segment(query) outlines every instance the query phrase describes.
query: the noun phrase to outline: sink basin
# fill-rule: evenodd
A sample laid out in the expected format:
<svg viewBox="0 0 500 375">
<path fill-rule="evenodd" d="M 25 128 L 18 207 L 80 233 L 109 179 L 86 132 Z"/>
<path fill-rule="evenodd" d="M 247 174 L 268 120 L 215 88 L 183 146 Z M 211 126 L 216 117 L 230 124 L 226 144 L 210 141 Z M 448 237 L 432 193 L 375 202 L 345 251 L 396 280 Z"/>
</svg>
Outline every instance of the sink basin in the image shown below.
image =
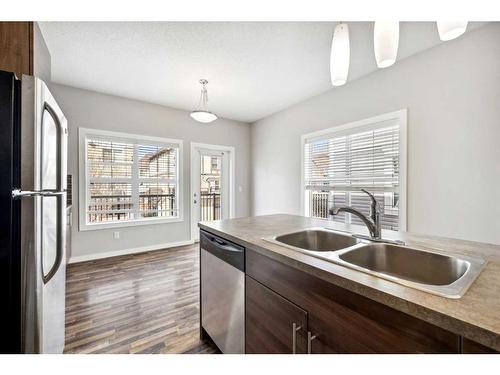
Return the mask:
<svg viewBox="0 0 500 375">
<path fill-rule="evenodd" d="M 354 237 L 349 234 L 322 228 L 310 228 L 305 230 L 280 235 L 264 239 L 270 242 L 334 263 L 409 287 L 448 298 L 460 298 L 479 275 L 486 264 L 484 259 L 460 255 L 453 256 L 433 251 L 427 251 L 381 242 L 374 242 Z"/>
<path fill-rule="evenodd" d="M 479 275 L 481 271 L 486 264 L 485 260 L 479 258 L 463 256 L 452 256 L 384 243 L 373 243 L 369 242 L 361 244 L 337 252 L 327 260 L 385 279 L 427 292 L 449 298 L 460 298 Z"/>
<path fill-rule="evenodd" d="M 354 245 L 360 242 L 359 240 L 349 235 L 342 234 L 335 232 L 322 229 L 308 229 L 301 231 L 277 236 L 273 239 L 279 243 L 306 250 L 320 252 L 326 252 L 340 250 Z"/>
<path fill-rule="evenodd" d="M 381 273 L 414 282 L 431 285 L 448 285 L 453 283 L 460 279 L 467 271 L 471 265 L 469 261 L 453 257 L 413 249 L 384 243 L 374 243 L 361 246 L 339 255 L 341 260 L 374 272 Z"/>
</svg>

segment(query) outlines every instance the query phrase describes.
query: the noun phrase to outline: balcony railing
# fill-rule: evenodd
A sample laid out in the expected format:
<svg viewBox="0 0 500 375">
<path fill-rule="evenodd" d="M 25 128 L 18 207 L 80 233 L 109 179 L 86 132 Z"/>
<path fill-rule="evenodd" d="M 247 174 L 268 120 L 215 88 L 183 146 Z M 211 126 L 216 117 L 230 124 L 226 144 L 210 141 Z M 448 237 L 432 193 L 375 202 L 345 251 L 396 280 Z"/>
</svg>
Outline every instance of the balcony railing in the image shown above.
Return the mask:
<svg viewBox="0 0 500 375">
<path fill-rule="evenodd" d="M 206 193 L 202 192 L 200 196 L 200 221 L 221 220 L 221 204 L 220 193 Z"/>
<path fill-rule="evenodd" d="M 107 195 L 96 195 L 91 197 L 91 203 L 88 213 L 88 219 L 89 223 L 113 221 L 120 221 L 133 219 L 133 203 L 131 200 L 131 195 L 117 195 L 113 196 Z M 165 217 L 176 215 L 175 194 L 151 194 L 149 195 L 140 195 L 139 200 L 139 209 L 144 217 Z M 221 219 L 221 202 L 220 193 L 201 193 L 200 200 L 200 220 L 203 221 L 217 220 Z"/>
<path fill-rule="evenodd" d="M 131 195 L 96 195 L 91 197 L 91 203 L 88 214 L 88 219 L 90 223 L 95 222 L 120 221 L 133 219 L 133 204 Z M 164 217 L 175 216 L 177 209 L 175 203 L 175 194 L 147 194 L 139 196 L 139 207 L 142 217 Z"/>
<path fill-rule="evenodd" d="M 328 202 L 329 192 L 312 192 L 311 197 L 310 212 L 310 216 L 320 218 L 328 218 Z"/>
</svg>

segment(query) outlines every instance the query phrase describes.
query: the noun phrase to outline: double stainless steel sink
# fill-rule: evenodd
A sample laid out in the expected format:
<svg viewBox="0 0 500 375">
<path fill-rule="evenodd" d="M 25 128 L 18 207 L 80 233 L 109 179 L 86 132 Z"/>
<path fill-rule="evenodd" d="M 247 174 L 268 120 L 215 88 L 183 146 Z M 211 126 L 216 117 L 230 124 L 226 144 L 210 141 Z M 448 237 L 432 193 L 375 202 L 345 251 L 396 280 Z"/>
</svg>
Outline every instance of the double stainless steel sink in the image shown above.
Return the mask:
<svg viewBox="0 0 500 375">
<path fill-rule="evenodd" d="M 280 235 L 265 239 L 271 242 L 338 264 L 407 286 L 434 294 L 449 298 L 460 298 L 477 277 L 487 262 L 483 259 L 464 256 L 452 256 L 435 252 L 426 251 L 391 243 L 377 242 L 361 239 L 349 234 L 338 232 L 324 228 L 312 228 Z"/>
</svg>

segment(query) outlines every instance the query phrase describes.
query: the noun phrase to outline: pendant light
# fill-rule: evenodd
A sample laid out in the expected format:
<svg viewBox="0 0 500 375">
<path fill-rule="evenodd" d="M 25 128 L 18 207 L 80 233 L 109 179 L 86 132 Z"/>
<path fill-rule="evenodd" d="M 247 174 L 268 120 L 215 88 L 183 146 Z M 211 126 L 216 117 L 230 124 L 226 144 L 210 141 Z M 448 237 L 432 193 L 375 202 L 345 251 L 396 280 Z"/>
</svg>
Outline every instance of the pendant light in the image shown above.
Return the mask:
<svg viewBox="0 0 500 375">
<path fill-rule="evenodd" d="M 348 31 L 348 24 L 340 22 L 335 28 L 332 40 L 330 62 L 331 81 L 333 86 L 340 86 L 345 84 L 347 80 L 349 68 L 350 58 L 349 29 Z"/>
<path fill-rule="evenodd" d="M 439 36 L 442 41 L 446 41 L 454 39 L 458 37 L 463 34 L 466 30 L 468 22 L 466 21 L 437 21 L 437 25 Z"/>
<path fill-rule="evenodd" d="M 198 109 L 190 113 L 190 116 L 195 120 L 202 123 L 210 123 L 216 120 L 217 116 L 213 113 L 208 110 L 208 96 L 206 86 L 209 82 L 205 79 L 200 79 L 199 83 L 202 85 L 199 104 Z"/>
<path fill-rule="evenodd" d="M 379 68 L 385 68 L 392 65 L 396 62 L 399 40 L 399 21 L 376 21 L 374 27 L 374 48 L 376 61 Z"/>
</svg>

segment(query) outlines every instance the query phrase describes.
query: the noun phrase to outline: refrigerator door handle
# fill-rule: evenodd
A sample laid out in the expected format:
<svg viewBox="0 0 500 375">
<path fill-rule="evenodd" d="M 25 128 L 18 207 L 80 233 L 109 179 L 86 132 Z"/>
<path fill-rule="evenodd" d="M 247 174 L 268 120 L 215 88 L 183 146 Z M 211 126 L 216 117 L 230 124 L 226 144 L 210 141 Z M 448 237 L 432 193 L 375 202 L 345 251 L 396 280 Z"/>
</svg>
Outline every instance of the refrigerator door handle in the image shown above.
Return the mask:
<svg viewBox="0 0 500 375">
<path fill-rule="evenodd" d="M 62 192 L 66 176 L 62 172 L 62 140 L 66 133 L 67 133 L 67 129 L 63 127 L 60 121 L 56 111 L 46 102 L 44 102 L 44 110 L 47 111 L 52 118 L 57 127 L 58 131 L 57 140 L 58 138 L 57 152 L 58 162 L 57 175 L 58 179 L 57 184 L 57 190 Z"/>
<path fill-rule="evenodd" d="M 65 243 L 64 242 L 64 235 L 65 227 L 64 223 L 65 213 L 66 193 L 63 189 L 65 177 L 62 172 L 63 166 L 63 161 L 62 157 L 63 147 L 62 141 L 67 130 L 63 127 L 59 119 L 57 112 L 45 100 L 44 105 L 44 110 L 47 111 L 52 118 L 57 128 L 58 133 L 57 138 L 58 142 L 57 147 L 57 190 L 42 190 L 41 192 L 43 197 L 49 197 L 53 196 L 57 197 L 57 224 L 56 255 L 54 263 L 47 274 L 44 274 L 42 266 L 42 279 L 44 284 L 47 284 L 57 272 L 63 260 Z"/>
<path fill-rule="evenodd" d="M 64 251 L 64 232 L 63 221 L 65 213 L 65 205 L 66 199 L 65 192 L 61 192 L 63 193 L 57 195 L 57 224 L 56 257 L 54 263 L 48 273 L 45 276 L 42 271 L 42 279 L 45 285 L 47 284 L 57 272 L 62 262 Z"/>
<path fill-rule="evenodd" d="M 62 191 L 52 190 L 30 191 L 23 191 L 19 189 L 14 189 L 12 192 L 12 197 L 15 199 L 19 199 L 25 197 L 32 197 L 39 196 L 46 197 L 59 196 L 64 194 L 66 192 Z"/>
<path fill-rule="evenodd" d="M 57 197 L 57 223 L 56 256 L 54 263 L 49 271 L 46 275 L 42 275 L 43 281 L 46 285 L 55 274 L 59 268 L 62 262 L 64 250 L 64 243 L 63 232 L 66 228 L 63 228 L 63 217 L 65 209 L 66 193 L 65 191 L 44 190 L 38 191 L 22 191 L 18 189 L 12 190 L 12 197 L 15 199 L 19 199 L 25 197 L 35 197 L 39 196 L 44 197 Z"/>
</svg>

